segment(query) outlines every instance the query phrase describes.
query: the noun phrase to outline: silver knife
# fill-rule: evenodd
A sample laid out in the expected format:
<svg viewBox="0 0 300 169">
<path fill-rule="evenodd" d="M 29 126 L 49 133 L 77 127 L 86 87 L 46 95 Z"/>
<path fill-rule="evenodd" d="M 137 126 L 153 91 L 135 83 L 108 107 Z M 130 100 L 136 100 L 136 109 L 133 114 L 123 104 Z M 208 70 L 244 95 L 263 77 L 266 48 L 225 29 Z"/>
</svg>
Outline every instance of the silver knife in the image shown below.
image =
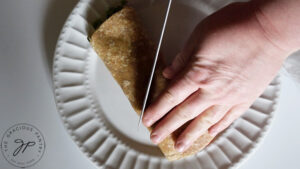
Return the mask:
<svg viewBox="0 0 300 169">
<path fill-rule="evenodd" d="M 164 22 L 161 33 L 158 45 L 156 52 L 155 59 L 154 57 L 154 62 L 153 64 L 151 73 L 148 84 L 145 96 L 143 103 L 142 111 L 139 119 L 138 126 L 140 126 L 144 113 L 146 106 L 149 95 L 150 90 L 153 79 L 153 78 L 155 71 L 159 54 L 162 42 L 164 36 L 165 30 L 167 24 L 168 18 L 172 3 L 172 0 L 169 0 L 169 1 L 165 17 Z"/>
</svg>

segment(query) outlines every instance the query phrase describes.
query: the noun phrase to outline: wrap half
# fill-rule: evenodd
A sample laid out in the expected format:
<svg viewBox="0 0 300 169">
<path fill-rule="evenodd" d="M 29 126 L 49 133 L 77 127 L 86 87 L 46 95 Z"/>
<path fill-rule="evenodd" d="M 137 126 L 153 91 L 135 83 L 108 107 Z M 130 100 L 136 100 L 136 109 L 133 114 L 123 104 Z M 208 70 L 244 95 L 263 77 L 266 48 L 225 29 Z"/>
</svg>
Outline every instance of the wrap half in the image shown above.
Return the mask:
<svg viewBox="0 0 300 169">
<path fill-rule="evenodd" d="M 101 24 L 91 37 L 90 40 L 92 46 L 98 55 L 102 60 L 111 73 L 114 78 L 118 83 L 129 100 L 134 110 L 140 115 L 148 81 L 150 75 L 154 57 L 155 55 L 155 48 L 142 27 L 133 8 L 126 6 L 114 14 Z M 182 127 L 170 135 L 158 145 L 162 152 L 168 160 L 177 160 L 196 153 L 208 145 L 212 141 L 213 137 L 206 133 L 196 140 L 196 141 L 189 149 L 182 153 L 177 152 L 174 147 L 175 142 L 178 135 L 185 127 Z M 167 86 L 168 82 L 162 75 L 162 71 L 164 66 L 162 62 L 159 60 L 153 82 L 149 99 L 150 102 L 158 96 Z"/>
</svg>

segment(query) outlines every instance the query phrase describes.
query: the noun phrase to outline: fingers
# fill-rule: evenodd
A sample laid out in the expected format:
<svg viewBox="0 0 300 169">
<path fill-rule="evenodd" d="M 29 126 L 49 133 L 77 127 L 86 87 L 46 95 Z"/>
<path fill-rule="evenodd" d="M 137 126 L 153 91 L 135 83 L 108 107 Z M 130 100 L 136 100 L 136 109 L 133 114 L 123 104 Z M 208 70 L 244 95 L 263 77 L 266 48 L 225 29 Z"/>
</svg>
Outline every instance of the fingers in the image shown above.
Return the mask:
<svg viewBox="0 0 300 169">
<path fill-rule="evenodd" d="M 210 135 L 214 136 L 214 137 L 219 133 L 223 131 L 225 129 L 231 124 L 245 112 L 248 108 L 248 106 L 235 106 L 227 113 L 226 114 L 219 122 L 214 125 L 208 130 Z"/>
<path fill-rule="evenodd" d="M 189 148 L 193 143 L 195 141 L 209 129 L 210 127 L 221 119 L 229 109 L 229 106 L 216 105 L 212 106 L 206 110 L 202 113 L 190 123 L 188 127 L 184 130 L 178 138 L 176 143 L 175 148 L 178 152 L 182 152 Z"/>
<path fill-rule="evenodd" d="M 181 77 L 180 77 L 169 86 L 146 110 L 143 118 L 143 122 L 145 126 L 149 127 L 152 125 L 166 114 L 172 109 L 180 103 L 182 102 L 193 93 L 198 90 L 198 88 L 197 84 L 193 82 L 184 74 L 183 73 Z"/>
<path fill-rule="evenodd" d="M 199 97 L 199 92 L 195 92 L 194 94 L 181 104 L 178 106 L 173 110 L 164 118 L 157 125 L 154 129 L 151 135 L 151 138 L 152 142 L 157 144 L 163 140 L 166 137 L 184 124 L 188 121 L 194 118 L 200 113 L 206 109 L 210 106 L 208 103 L 204 102 L 200 95 Z"/>
</svg>

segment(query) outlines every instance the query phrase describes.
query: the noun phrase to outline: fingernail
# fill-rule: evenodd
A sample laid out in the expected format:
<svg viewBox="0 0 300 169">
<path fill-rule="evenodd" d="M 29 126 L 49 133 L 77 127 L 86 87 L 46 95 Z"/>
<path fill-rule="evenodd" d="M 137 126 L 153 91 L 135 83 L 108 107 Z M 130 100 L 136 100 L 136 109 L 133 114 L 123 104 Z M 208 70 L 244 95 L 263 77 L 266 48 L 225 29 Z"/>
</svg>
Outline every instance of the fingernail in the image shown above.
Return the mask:
<svg viewBox="0 0 300 169">
<path fill-rule="evenodd" d="M 143 121 L 145 123 L 143 124 L 147 127 L 149 127 L 153 124 L 152 123 L 151 119 L 146 118 L 145 117 Z"/>
<path fill-rule="evenodd" d="M 168 77 L 173 74 L 171 73 L 173 72 L 170 66 L 166 68 L 163 70 L 163 75 L 167 77 Z"/>
<path fill-rule="evenodd" d="M 176 144 L 175 149 L 179 152 L 184 152 L 187 147 L 187 144 L 184 142 L 180 142 Z"/>
<path fill-rule="evenodd" d="M 165 68 L 163 72 L 166 74 L 170 74 L 172 71 L 169 65 L 167 68 Z"/>
<path fill-rule="evenodd" d="M 158 134 L 154 133 L 151 134 L 151 139 L 154 144 L 158 144 L 161 140 L 161 138 Z"/>
</svg>

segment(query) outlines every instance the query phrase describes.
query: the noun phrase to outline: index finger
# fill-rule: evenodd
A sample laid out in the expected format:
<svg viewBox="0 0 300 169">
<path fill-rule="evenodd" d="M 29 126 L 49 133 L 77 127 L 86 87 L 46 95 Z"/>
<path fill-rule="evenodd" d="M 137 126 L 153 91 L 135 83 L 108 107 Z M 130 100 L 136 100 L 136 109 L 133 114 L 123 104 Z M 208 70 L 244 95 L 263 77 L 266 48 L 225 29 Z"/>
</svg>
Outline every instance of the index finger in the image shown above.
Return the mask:
<svg viewBox="0 0 300 169">
<path fill-rule="evenodd" d="M 167 89 L 150 105 L 146 110 L 143 118 L 143 122 L 145 126 L 149 127 L 152 125 L 166 114 L 172 109 L 176 106 L 182 102 L 189 96 L 193 93 L 198 90 L 198 85 L 187 77 L 184 73 L 179 78 L 175 79 Z"/>
</svg>

